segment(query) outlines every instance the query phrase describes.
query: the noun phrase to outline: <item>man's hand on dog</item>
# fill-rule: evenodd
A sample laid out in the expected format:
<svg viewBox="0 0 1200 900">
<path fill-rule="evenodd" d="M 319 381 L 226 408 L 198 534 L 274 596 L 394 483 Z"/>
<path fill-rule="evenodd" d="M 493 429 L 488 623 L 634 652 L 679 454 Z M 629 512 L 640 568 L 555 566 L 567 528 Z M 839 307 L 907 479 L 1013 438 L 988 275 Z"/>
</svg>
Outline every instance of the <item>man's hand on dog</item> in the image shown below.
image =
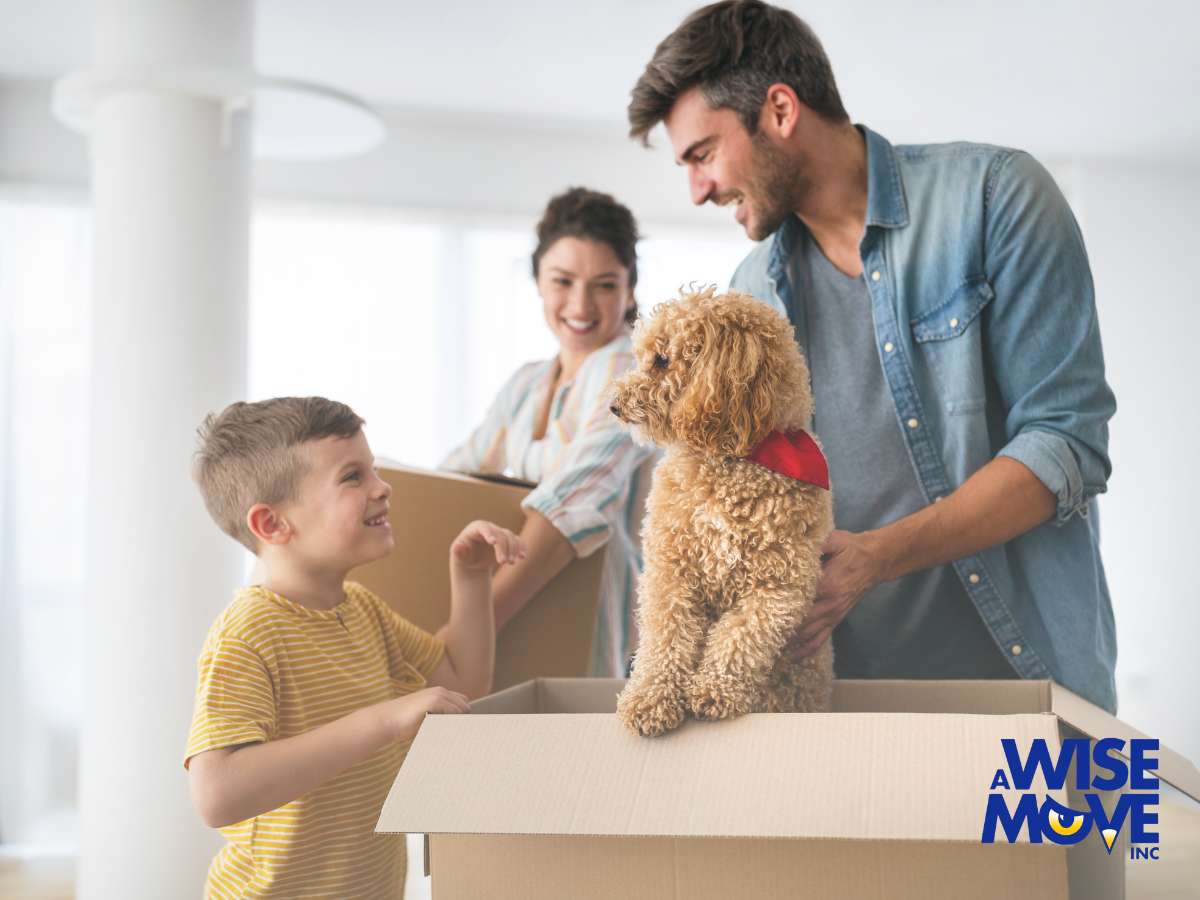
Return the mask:
<svg viewBox="0 0 1200 900">
<path fill-rule="evenodd" d="M 888 562 L 876 537 L 870 533 L 858 533 L 836 530 L 831 532 L 822 547 L 822 574 L 813 607 L 803 625 L 783 650 L 792 660 L 801 660 L 815 652 L 831 635 L 834 628 L 844 619 L 865 591 L 887 579 Z"/>
</svg>

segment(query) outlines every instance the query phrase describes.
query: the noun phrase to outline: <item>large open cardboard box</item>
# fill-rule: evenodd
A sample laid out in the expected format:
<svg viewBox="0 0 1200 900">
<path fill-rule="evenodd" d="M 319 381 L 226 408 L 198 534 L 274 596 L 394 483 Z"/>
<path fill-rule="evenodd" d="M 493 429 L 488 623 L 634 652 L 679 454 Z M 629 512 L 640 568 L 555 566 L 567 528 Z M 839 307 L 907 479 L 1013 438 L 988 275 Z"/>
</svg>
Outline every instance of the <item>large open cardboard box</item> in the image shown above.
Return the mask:
<svg viewBox="0 0 1200 900">
<path fill-rule="evenodd" d="M 850 898 L 854 900 L 1063 898 L 1101 900 L 1124 897 L 1125 844 L 1108 854 L 1097 834 L 1070 849 L 1047 843 L 981 844 L 984 809 L 993 774 L 1003 765 L 1000 738 L 1015 738 L 1020 746 L 1042 737 L 1054 751 L 1066 736 L 1143 737 L 1133 729 L 1051 681 L 838 681 L 832 714 L 758 714 L 720 723 L 689 722 L 663 738 L 645 739 L 627 734 L 613 714 L 621 680 L 538 679 L 475 702 L 470 716 L 427 716 L 383 808 L 377 831 L 424 833 L 434 900 L 457 898 L 678 898 Z M 1163 747 L 1156 774 L 1195 799 L 1200 799 L 1200 774 L 1192 764 Z M 1064 805 L 1087 809 L 1069 788 L 1048 793 Z"/>
<path fill-rule="evenodd" d="M 449 546 L 464 526 L 474 519 L 487 519 L 519 533 L 525 519 L 520 504 L 532 487 L 527 484 L 397 466 L 380 466 L 379 473 L 391 486 L 390 517 L 396 548 L 388 557 L 352 571 L 350 578 L 364 584 L 411 621 L 432 634 L 449 618 Z M 572 677 L 589 675 L 604 552 L 603 548 L 585 559 L 575 559 L 516 615 L 498 635 L 493 686 L 497 690 L 540 676 Z"/>
</svg>

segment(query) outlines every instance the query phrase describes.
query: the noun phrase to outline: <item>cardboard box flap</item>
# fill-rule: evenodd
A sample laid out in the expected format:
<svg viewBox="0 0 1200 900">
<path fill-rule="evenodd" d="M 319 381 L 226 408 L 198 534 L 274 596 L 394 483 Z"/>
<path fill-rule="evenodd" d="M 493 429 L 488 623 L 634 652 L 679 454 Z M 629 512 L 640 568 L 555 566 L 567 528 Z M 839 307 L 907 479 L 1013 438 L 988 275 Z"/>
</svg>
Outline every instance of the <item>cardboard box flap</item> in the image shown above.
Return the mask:
<svg viewBox="0 0 1200 900">
<path fill-rule="evenodd" d="M 1048 681 L 990 680 L 935 681 L 931 680 L 834 679 L 832 711 L 863 713 L 895 712 L 912 713 L 955 713 L 1001 715 L 1052 712 Z M 538 714 L 615 712 L 618 696 L 626 684 L 624 679 L 590 679 L 542 677 L 527 683 L 531 690 L 520 694 L 521 701 L 511 701 L 512 689 L 497 692 L 471 704 L 476 712 Z"/>
<path fill-rule="evenodd" d="M 720 723 L 687 722 L 678 730 L 657 740 L 634 737 L 610 714 L 427 716 L 384 805 L 376 830 L 386 832 L 925 840 L 979 842 L 988 789 L 997 767 L 1001 737 L 1012 737 L 1025 744 L 1038 737 L 1058 746 L 1058 720 L 1046 714 L 1005 716 L 837 713 L 752 715 Z"/>
<path fill-rule="evenodd" d="M 539 689 L 542 679 L 532 679 L 498 691 L 472 702 L 470 706 L 472 712 L 485 712 L 489 714 L 531 714 L 539 712 L 538 699 Z"/>
<path fill-rule="evenodd" d="M 834 680 L 833 711 L 840 713 L 958 713 L 1003 716 L 1019 714 L 1050 713 L 1072 728 L 1093 738 L 1116 737 L 1126 741 L 1147 736 L 1051 680 L 967 680 L 945 681 L 917 680 Z M 473 710 L 484 713 L 545 714 L 576 712 L 601 713 L 615 710 L 616 698 L 626 682 L 620 679 L 576 679 L 544 678 L 487 697 L 472 705 Z M 1156 775 L 1193 799 L 1200 801 L 1200 772 L 1192 762 L 1160 744 Z"/>
<path fill-rule="evenodd" d="M 848 712 L 960 713 L 998 715 L 1051 712 L 1047 681 L 1027 681 L 1011 679 L 972 680 L 834 679 L 833 712 Z"/>
<path fill-rule="evenodd" d="M 500 473 L 496 473 L 477 471 L 467 473 L 472 478 L 499 484 L 514 486 L 528 490 L 535 488 L 538 485 L 534 482 Z"/>
<path fill-rule="evenodd" d="M 1057 717 L 1078 731 L 1094 739 L 1109 737 L 1123 739 L 1126 743 L 1135 738 L 1144 739 L 1148 736 L 1119 720 L 1055 682 L 1047 682 L 1051 709 Z M 1200 802 L 1200 772 L 1192 762 L 1160 743 L 1159 750 L 1147 758 L 1157 759 L 1158 764 L 1154 771 L 1157 776 L 1193 799 Z M 1117 752 L 1119 756 L 1128 761 L 1128 752 Z"/>
<path fill-rule="evenodd" d="M 1043 712 L 1052 713 L 1067 725 L 1092 738 L 1115 737 L 1128 741 L 1145 735 L 1052 680 L 966 680 L 944 681 L 894 680 L 834 680 L 833 709 L 839 712 L 965 712 L 995 715 Z M 1157 776 L 1195 800 L 1200 801 L 1200 772 L 1192 762 L 1161 744 L 1160 749 L 1152 758 L 1158 759 Z M 1122 757 L 1128 761 L 1128 753 L 1120 753 Z"/>
</svg>

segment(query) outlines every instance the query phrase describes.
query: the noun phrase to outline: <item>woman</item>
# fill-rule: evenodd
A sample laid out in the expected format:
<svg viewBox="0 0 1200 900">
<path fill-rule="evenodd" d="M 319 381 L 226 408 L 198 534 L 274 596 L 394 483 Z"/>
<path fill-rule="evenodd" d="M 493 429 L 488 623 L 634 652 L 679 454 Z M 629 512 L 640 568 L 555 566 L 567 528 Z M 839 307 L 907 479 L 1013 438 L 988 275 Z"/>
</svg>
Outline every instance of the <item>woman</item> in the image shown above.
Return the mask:
<svg viewBox="0 0 1200 900">
<path fill-rule="evenodd" d="M 444 460 L 441 467 L 466 472 L 506 473 L 538 484 L 522 504 L 527 516 L 521 535 L 528 549 L 525 560 L 497 572 L 494 583 L 497 628 L 501 628 L 570 561 L 607 546 L 590 672 L 597 676 L 625 676 L 635 644 L 634 603 L 641 564 L 639 528 L 654 450 L 636 445 L 610 411 L 606 391 L 609 381 L 633 365 L 629 328 L 636 319 L 637 227 L 631 212 L 608 195 L 576 187 L 551 199 L 537 228 L 538 243 L 531 262 L 547 325 L 558 341 L 560 350 L 553 359 L 525 364 L 512 375 L 470 438 Z"/>
</svg>

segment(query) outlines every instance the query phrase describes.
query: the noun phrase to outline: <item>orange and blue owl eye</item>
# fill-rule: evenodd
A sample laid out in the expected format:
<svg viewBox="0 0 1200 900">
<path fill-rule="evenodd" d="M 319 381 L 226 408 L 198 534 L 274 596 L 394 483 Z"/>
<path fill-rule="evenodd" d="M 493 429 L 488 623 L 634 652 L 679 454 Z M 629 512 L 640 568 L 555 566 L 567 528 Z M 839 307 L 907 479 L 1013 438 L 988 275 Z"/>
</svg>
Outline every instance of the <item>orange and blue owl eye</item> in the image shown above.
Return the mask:
<svg viewBox="0 0 1200 900">
<path fill-rule="evenodd" d="M 1044 826 L 1043 831 L 1046 837 L 1056 844 L 1071 845 L 1078 843 L 1089 833 L 1092 816 L 1090 812 L 1080 812 L 1058 803 L 1048 796 L 1040 809 L 1040 813 Z"/>
</svg>

